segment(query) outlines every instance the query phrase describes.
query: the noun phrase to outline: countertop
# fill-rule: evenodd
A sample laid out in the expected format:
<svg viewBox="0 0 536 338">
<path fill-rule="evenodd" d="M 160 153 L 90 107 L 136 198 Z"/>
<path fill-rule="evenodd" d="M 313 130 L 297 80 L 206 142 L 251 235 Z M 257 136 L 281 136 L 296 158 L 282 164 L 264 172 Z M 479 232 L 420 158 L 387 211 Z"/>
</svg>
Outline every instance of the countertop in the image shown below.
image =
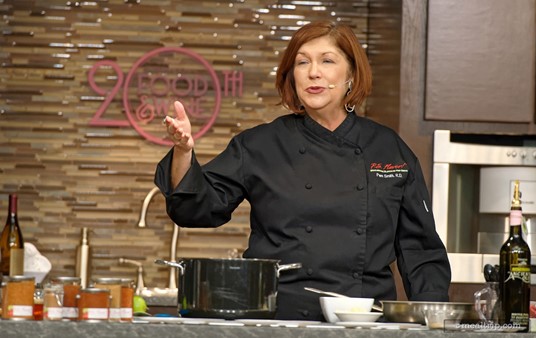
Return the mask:
<svg viewBox="0 0 536 338">
<path fill-rule="evenodd" d="M 156 337 L 160 338 L 171 337 L 193 337 L 208 338 L 217 337 L 240 338 L 252 337 L 259 338 L 265 337 L 292 338 L 308 337 L 329 338 L 363 337 L 386 338 L 417 338 L 442 337 L 457 338 L 490 337 L 490 332 L 467 332 L 436 330 L 429 330 L 424 327 L 396 329 L 363 328 L 347 327 L 334 324 L 322 323 L 311 325 L 297 322 L 299 327 L 294 327 L 292 322 L 283 322 L 284 326 L 270 326 L 268 321 L 258 324 L 219 320 L 204 323 L 200 322 L 150 323 L 108 323 L 66 322 L 36 321 L 18 321 L 0 320 L 0 330 L 2 338 L 40 337 L 61 338 L 107 337 L 114 338 Z M 512 338 L 534 334 L 505 333 L 499 333 L 501 338 Z"/>
</svg>

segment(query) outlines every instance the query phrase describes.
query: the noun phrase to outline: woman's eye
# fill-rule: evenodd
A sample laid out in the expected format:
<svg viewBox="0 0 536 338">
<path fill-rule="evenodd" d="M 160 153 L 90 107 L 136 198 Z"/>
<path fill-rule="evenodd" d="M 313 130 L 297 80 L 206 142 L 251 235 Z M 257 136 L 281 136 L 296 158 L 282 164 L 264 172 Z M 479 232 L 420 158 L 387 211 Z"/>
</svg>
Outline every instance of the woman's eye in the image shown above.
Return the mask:
<svg viewBox="0 0 536 338">
<path fill-rule="evenodd" d="M 300 65 L 308 63 L 307 62 L 307 60 L 297 60 L 296 63 L 296 65 Z"/>
<path fill-rule="evenodd" d="M 334 61 L 330 59 L 326 59 L 322 61 L 325 63 L 333 63 Z"/>
</svg>

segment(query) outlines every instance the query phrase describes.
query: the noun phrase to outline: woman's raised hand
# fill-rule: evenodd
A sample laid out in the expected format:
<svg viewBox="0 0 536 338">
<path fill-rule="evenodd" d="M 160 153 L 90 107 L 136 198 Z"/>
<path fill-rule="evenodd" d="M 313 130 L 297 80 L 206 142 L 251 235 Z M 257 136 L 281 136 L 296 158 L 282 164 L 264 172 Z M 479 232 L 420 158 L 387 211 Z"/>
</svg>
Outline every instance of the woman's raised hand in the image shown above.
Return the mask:
<svg viewBox="0 0 536 338">
<path fill-rule="evenodd" d="M 175 118 L 168 116 L 166 116 L 163 122 L 166 126 L 167 132 L 174 144 L 175 149 L 180 151 L 187 152 L 194 148 L 194 140 L 191 134 L 191 125 L 188 117 L 186 113 L 183 105 L 179 101 L 175 101 L 174 106 L 176 114 Z"/>
</svg>

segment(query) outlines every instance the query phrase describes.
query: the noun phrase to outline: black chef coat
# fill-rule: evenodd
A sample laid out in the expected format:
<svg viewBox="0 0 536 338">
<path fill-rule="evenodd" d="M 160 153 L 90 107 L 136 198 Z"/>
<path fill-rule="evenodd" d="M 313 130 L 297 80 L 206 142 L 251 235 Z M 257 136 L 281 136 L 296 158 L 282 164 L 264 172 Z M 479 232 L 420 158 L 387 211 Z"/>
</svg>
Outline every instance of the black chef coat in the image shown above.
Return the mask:
<svg viewBox="0 0 536 338">
<path fill-rule="evenodd" d="M 155 182 L 166 197 L 168 214 L 175 223 L 183 227 L 217 227 L 229 221 L 233 211 L 245 198 L 251 205 L 250 220 L 251 232 L 244 258 L 264 258 L 280 260 L 282 264 L 301 262 L 302 269 L 282 271 L 280 275 L 276 319 L 323 320 L 318 295 L 303 290 L 307 286 L 337 292 L 356 297 L 373 297 L 376 301 L 397 299 L 391 264 L 396 258 L 408 299 L 412 300 L 447 301 L 450 281 L 450 267 L 445 248 L 436 231 L 429 196 L 417 158 L 395 132 L 368 119 L 349 113 L 337 130 L 329 131 L 306 115 L 291 114 L 245 131 L 234 137 L 224 151 L 202 167 L 193 155 L 191 167 L 177 187 L 170 186 L 171 150 L 157 166 Z"/>
</svg>

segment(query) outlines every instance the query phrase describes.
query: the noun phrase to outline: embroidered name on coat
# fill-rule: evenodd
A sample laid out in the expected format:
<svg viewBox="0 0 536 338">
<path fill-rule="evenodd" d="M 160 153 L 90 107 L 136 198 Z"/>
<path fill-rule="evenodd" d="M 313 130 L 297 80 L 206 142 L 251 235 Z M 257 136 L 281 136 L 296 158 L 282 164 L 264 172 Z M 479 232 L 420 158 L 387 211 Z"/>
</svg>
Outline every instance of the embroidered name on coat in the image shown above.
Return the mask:
<svg viewBox="0 0 536 338">
<path fill-rule="evenodd" d="M 392 163 L 386 163 L 372 162 L 370 165 L 370 172 L 376 174 L 376 177 L 385 178 L 401 178 L 409 171 L 408 168 L 407 163 L 394 164 Z"/>
</svg>

